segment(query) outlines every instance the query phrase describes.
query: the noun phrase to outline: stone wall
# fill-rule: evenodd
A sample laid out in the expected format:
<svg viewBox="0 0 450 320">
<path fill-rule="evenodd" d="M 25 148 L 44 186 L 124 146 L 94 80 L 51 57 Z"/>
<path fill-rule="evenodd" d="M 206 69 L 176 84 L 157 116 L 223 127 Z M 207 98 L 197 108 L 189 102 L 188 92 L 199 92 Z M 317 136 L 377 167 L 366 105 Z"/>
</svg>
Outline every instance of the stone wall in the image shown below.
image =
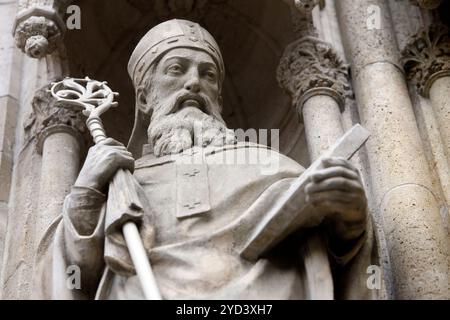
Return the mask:
<svg viewBox="0 0 450 320">
<path fill-rule="evenodd" d="M 20 89 L 20 77 L 21 69 L 20 63 L 22 58 L 17 48 L 11 35 L 11 27 L 14 21 L 17 3 L 14 1 L 2 0 L 0 3 L 0 33 L 0 259 L 2 259 L 5 239 L 8 210 L 8 205 L 10 194 L 11 182 L 14 157 L 14 145 L 16 133 L 16 120 L 19 107 Z M 0 262 L 0 269 L 1 271 L 2 262 Z"/>
</svg>

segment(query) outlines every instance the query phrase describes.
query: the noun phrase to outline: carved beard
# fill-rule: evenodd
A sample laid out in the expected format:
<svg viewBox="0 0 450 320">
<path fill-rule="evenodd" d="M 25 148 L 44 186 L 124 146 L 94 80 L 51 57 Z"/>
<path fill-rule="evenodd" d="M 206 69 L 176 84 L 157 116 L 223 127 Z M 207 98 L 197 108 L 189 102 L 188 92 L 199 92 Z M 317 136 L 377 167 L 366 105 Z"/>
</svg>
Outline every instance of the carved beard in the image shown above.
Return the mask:
<svg viewBox="0 0 450 320">
<path fill-rule="evenodd" d="M 159 157 L 172 154 L 176 154 L 195 146 L 205 147 L 210 145 L 218 147 L 236 143 L 236 138 L 233 131 L 227 128 L 219 112 L 220 108 L 219 103 L 214 103 L 206 96 L 199 94 L 205 103 L 205 108 L 210 115 L 195 107 L 187 107 L 177 110 L 177 100 L 187 93 L 183 93 L 164 102 L 160 102 L 154 89 L 150 96 L 154 112 L 148 130 L 149 141 L 153 146 L 155 156 Z"/>
</svg>

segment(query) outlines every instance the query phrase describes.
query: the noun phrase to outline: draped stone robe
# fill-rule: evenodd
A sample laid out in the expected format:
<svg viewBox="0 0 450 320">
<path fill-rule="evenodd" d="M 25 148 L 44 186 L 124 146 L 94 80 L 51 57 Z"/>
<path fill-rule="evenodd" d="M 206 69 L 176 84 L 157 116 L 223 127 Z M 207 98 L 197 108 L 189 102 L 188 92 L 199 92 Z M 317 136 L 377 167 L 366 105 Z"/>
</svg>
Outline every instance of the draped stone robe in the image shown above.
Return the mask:
<svg viewBox="0 0 450 320">
<path fill-rule="evenodd" d="M 241 142 L 237 145 L 204 149 L 195 147 L 179 155 L 156 158 L 150 153 L 136 161 L 135 176 L 142 187 L 146 218 L 143 223 L 151 223 L 156 231 L 153 246 L 144 241 L 163 299 L 307 299 L 309 290 L 305 280 L 306 276 L 299 249 L 308 233 L 317 221 L 311 217 L 311 223 L 302 227 L 272 250 L 255 262 L 244 260 L 239 254 L 249 235 L 263 219 L 269 208 L 304 170 L 299 164 L 275 151 L 259 145 Z M 109 235 L 105 237 L 105 195 L 95 190 L 74 187 L 65 201 L 61 216 L 48 229 L 40 244 L 36 259 L 35 276 L 35 298 L 49 299 L 142 299 L 143 295 L 125 247 L 119 236 Z M 370 222 L 365 234 L 345 253 L 338 257 L 330 251 L 331 262 L 335 279 L 335 297 L 345 299 L 353 298 L 364 299 L 374 298 L 377 293 L 366 289 L 367 267 L 371 265 L 375 250 Z M 81 271 L 81 289 L 70 289 L 67 283 L 72 273 L 68 273 L 67 267 L 77 265 Z M 199 155 L 203 161 L 194 160 Z"/>
</svg>

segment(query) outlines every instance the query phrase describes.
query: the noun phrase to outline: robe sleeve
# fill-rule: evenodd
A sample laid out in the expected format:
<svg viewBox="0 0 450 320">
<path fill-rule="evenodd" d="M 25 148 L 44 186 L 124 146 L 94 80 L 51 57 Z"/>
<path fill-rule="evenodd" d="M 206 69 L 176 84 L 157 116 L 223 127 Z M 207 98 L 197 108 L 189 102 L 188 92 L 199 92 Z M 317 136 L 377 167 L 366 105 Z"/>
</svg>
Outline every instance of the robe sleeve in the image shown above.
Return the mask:
<svg viewBox="0 0 450 320">
<path fill-rule="evenodd" d="M 325 229 L 329 232 L 326 232 L 326 242 L 329 254 L 332 258 L 334 263 L 340 266 L 344 266 L 348 264 L 359 252 L 364 245 L 368 238 L 367 235 L 367 230 L 370 229 L 370 221 L 368 218 L 363 224 L 359 223 L 354 227 L 351 225 L 347 227 L 344 224 L 341 228 L 345 228 L 352 233 L 350 234 L 360 233 L 361 227 L 364 226 L 363 231 L 360 235 L 350 240 L 342 240 L 336 236 L 332 236 L 333 232 L 331 227 L 325 222 Z"/>
<path fill-rule="evenodd" d="M 367 222 L 366 229 L 363 235 L 356 239 L 347 252 L 337 254 L 331 250 L 328 251 L 333 258 L 333 272 L 335 287 L 335 298 L 339 300 L 371 300 L 386 299 L 386 289 L 384 281 L 384 277 L 380 272 L 379 277 L 379 282 L 380 286 L 377 288 L 370 288 L 367 283 L 371 275 L 368 271 L 370 266 L 378 266 L 381 273 L 381 261 L 377 239 L 373 221 L 370 217 Z"/>
<path fill-rule="evenodd" d="M 96 190 L 85 188 L 73 187 L 70 194 L 66 197 L 61 215 L 48 228 L 38 248 L 35 264 L 35 276 L 34 285 L 37 299 L 90 299 L 94 298 L 102 274 L 104 270 L 103 248 L 104 244 L 104 232 L 105 196 Z"/>
</svg>

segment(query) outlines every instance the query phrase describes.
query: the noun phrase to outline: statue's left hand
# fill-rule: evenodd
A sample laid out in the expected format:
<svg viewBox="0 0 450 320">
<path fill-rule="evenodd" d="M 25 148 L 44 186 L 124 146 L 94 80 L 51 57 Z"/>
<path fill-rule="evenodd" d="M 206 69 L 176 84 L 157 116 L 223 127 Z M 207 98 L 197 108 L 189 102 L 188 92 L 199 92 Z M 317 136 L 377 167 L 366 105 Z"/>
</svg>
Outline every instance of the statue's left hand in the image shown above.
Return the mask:
<svg viewBox="0 0 450 320">
<path fill-rule="evenodd" d="M 351 240 L 360 237 L 365 230 L 367 215 L 367 202 L 364 189 L 359 172 L 348 160 L 341 158 L 328 158 L 323 160 L 323 168 L 318 170 L 310 176 L 309 181 L 305 188 L 306 197 L 306 201 L 318 209 L 319 213 L 324 215 L 325 221 L 333 236 L 343 240 Z"/>
</svg>

